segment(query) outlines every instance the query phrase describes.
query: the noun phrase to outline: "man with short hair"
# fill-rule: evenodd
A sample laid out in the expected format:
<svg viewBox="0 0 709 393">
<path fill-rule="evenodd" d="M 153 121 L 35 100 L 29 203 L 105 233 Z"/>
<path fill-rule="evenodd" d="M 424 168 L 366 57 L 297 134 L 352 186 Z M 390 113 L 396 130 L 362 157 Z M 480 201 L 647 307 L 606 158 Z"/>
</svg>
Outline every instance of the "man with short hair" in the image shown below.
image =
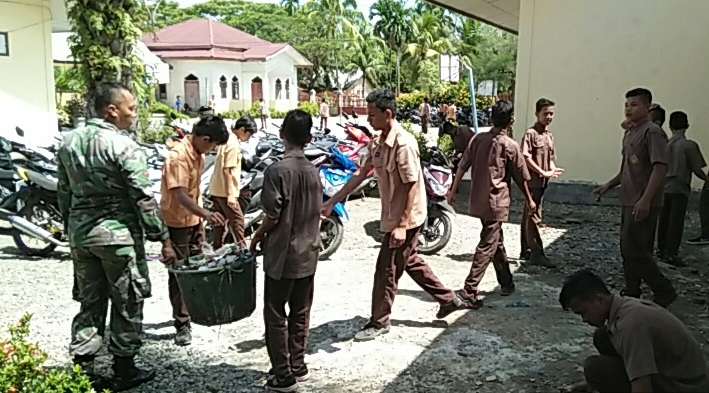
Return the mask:
<svg viewBox="0 0 709 393">
<path fill-rule="evenodd" d="M 324 96 L 321 100 L 320 106 L 319 107 L 320 111 L 319 116 L 320 114 L 320 131 L 327 129 L 327 124 L 330 113 L 330 109 L 328 104 Z"/>
<path fill-rule="evenodd" d="M 268 108 L 267 108 L 263 98 L 260 98 L 259 101 L 258 108 L 260 117 L 261 125 L 261 130 L 266 130 L 267 126 L 266 125 L 266 121 L 268 117 L 269 113 Z"/>
<path fill-rule="evenodd" d="M 555 114 L 555 103 L 548 99 L 542 98 L 537 101 L 535 110 L 536 122 L 523 136 L 521 147 L 530 175 L 529 188 L 533 199 L 537 208 L 535 213 L 531 214 L 526 209 L 523 213 L 521 227 L 521 252 L 520 259 L 529 260 L 530 264 L 551 268 L 557 267 L 555 263 L 548 259 L 545 254 L 539 228 L 542 218 L 542 208 L 543 196 L 550 180 L 559 176 L 565 171 L 555 166 L 556 154 L 553 136 L 549 128 Z"/>
<path fill-rule="evenodd" d="M 625 132 L 622 145 L 622 161 L 620 171 L 615 177 L 593 191 L 593 196 L 598 200 L 609 190 L 620 185 L 620 202 L 622 207 L 620 241 L 626 287 L 623 292 L 626 296 L 641 297 L 641 281 L 645 281 L 653 290 L 656 303 L 666 307 L 677 299 L 677 294 L 670 281 L 662 274 L 653 257 L 653 248 L 659 212 L 662 206 L 663 186 L 667 169 L 667 147 L 666 136 L 660 127 L 651 121 L 648 114 L 652 101 L 652 92 L 643 88 L 635 88 L 626 93 L 625 113 L 627 123 L 631 125 Z"/>
<path fill-rule="evenodd" d="M 701 348 L 690 330 L 672 313 L 654 303 L 636 298 L 613 295 L 599 277 L 587 270 L 580 270 L 566 279 L 558 299 L 564 310 L 570 310 L 582 317 L 585 322 L 597 328 L 593 341 L 600 354 L 587 358 L 584 364 L 585 383 L 574 386 L 570 391 L 589 392 L 595 389 L 601 393 L 632 392 L 657 392 L 672 393 L 676 392 L 705 393 L 709 390 L 709 371 Z"/>
<path fill-rule="evenodd" d="M 305 361 L 314 288 L 314 280 L 320 249 L 320 211 L 322 207 L 321 184 L 317 168 L 304 156 L 303 147 L 311 141 L 312 116 L 301 110 L 293 110 L 286 115 L 280 133 L 285 149 L 284 159 L 268 167 L 265 172 L 261 201 L 266 218 L 253 235 L 251 250 L 255 252 L 263 242 L 264 253 L 263 266 L 265 274 L 264 295 L 264 316 L 266 328 L 266 345 L 272 368 L 267 383 L 267 389 L 277 392 L 294 392 L 298 387 L 298 383 L 306 381 L 310 377 Z M 284 310 L 288 304 L 288 313 Z"/>
<path fill-rule="evenodd" d="M 490 263 L 494 265 L 502 296 L 510 296 L 515 290 L 515 286 L 504 246 L 502 224 L 508 220 L 510 204 L 510 179 L 514 179 L 525 198 L 527 214 L 534 214 L 536 206 L 528 187 L 529 175 L 522 152 L 518 144 L 506 134 L 514 122 L 514 109 L 511 101 L 498 101 L 493 107 L 492 121 L 494 126 L 489 132 L 476 134 L 469 143 L 462 158 L 447 198 L 449 204 L 454 205 L 458 188 L 465 173 L 469 167 L 471 176 L 468 211 L 470 215 L 480 219 L 482 226 L 479 243 L 476 248 L 470 271 L 464 282 L 463 288 L 456 293 L 460 299 L 476 307 L 481 305 L 479 298 L 480 290 L 479 286 Z"/>
<path fill-rule="evenodd" d="M 240 142 L 246 142 L 257 130 L 256 124 L 251 116 L 246 115 L 236 121 L 229 136 L 228 142 L 218 148 L 209 189 L 215 211 L 221 214 L 226 220 L 235 242 L 241 249 L 246 247 L 244 232 L 244 214 L 239 203 L 241 167 L 242 156 Z M 214 249 L 219 249 L 223 244 L 227 226 L 216 226 L 213 230 L 214 238 L 213 245 Z"/>
<path fill-rule="evenodd" d="M 469 308 L 468 304 L 457 298 L 454 292 L 443 285 L 428 265 L 417 253 L 418 237 L 427 215 L 425 188 L 417 142 L 412 134 L 404 130 L 395 117 L 397 107 L 394 93 L 387 89 L 378 89 L 367 95 L 368 121 L 373 129 L 382 132 L 374 136 L 369 146 L 369 153 L 351 179 L 330 199 L 323 206 L 322 215 L 326 217 L 330 215 L 335 204 L 345 198 L 365 180 L 368 172 L 374 167 L 378 181 L 381 205 L 380 230 L 385 233 L 375 268 L 371 316 L 370 320 L 354 338 L 360 341 L 371 340 L 391 330 L 390 316 L 400 277 L 406 272 L 419 286 L 439 303 L 437 318 L 441 319 L 458 310 Z"/>
<path fill-rule="evenodd" d="M 175 103 L 176 111 L 180 114 L 183 110 L 181 98 L 181 96 L 177 94 Z"/>
<path fill-rule="evenodd" d="M 462 156 L 474 134 L 473 130 L 468 125 L 461 125 L 455 126 L 454 124 L 447 120 L 439 128 L 439 139 L 444 135 L 448 135 L 451 137 L 454 147 L 452 162 L 454 166 L 453 173 L 456 173 L 458 164 Z"/>
<path fill-rule="evenodd" d="M 74 267 L 74 299 L 81 303 L 81 309 L 72 322 L 72 338 L 70 349 L 75 364 L 81 365 L 85 373 L 97 383 L 97 391 L 108 387 L 117 391 L 131 388 L 153 379 L 156 375 L 154 370 L 142 370 L 135 366 L 134 359 L 142 345 L 141 337 L 144 301 L 152 295 L 144 244 L 144 239 L 162 242 L 163 263 L 170 264 L 176 260 L 166 226 L 162 219 L 148 179 L 146 157 L 141 147 L 121 131 L 129 129 L 136 115 L 136 102 L 129 89 L 122 84 L 106 83 L 99 86 L 94 108 L 99 117 L 88 121 L 87 125 L 65 135 L 57 153 L 58 173 L 57 197 L 69 240 Z M 94 375 L 93 362 L 102 346 L 109 298 L 111 302 L 110 334 L 109 351 L 114 355 L 113 376 L 110 386 L 99 386 L 99 379 Z"/>
<path fill-rule="evenodd" d="M 219 213 L 208 211 L 201 206 L 201 193 L 200 184 L 204 166 L 203 154 L 211 151 L 217 146 L 225 144 L 228 139 L 228 131 L 223 119 L 218 116 L 207 116 L 196 123 L 192 134 L 185 136 L 170 152 L 164 163 L 162 176 L 160 204 L 164 219 L 168 227 L 173 246 L 179 260 L 185 260 L 191 256 L 200 254 L 203 241 L 202 219 L 209 221 L 216 226 L 221 226 L 225 224 L 223 216 Z M 190 345 L 192 339 L 189 313 L 182 297 L 182 292 L 173 273 L 169 273 L 168 287 L 176 332 L 174 341 L 176 345 L 183 346 Z"/>
<path fill-rule="evenodd" d="M 692 174 L 694 174 L 705 182 L 709 181 L 709 176 L 702 171 L 706 163 L 697 143 L 686 138 L 686 134 L 689 124 L 686 112 L 673 112 L 670 117 L 670 129 L 673 135 L 670 139 L 667 146 L 667 156 L 668 166 L 664 186 L 664 202 L 659 219 L 657 241 L 659 258 L 674 266 L 686 266 L 685 262 L 678 255 L 682 236 L 688 199 L 691 191 L 691 184 Z"/>
<path fill-rule="evenodd" d="M 449 121 L 458 123 L 457 122 L 457 109 L 456 104 L 452 102 L 449 106 L 447 106 L 446 120 Z"/>
<path fill-rule="evenodd" d="M 421 121 L 422 133 L 427 134 L 431 118 L 431 108 L 428 97 L 424 97 L 422 102 L 419 108 L 419 110 Z"/>
</svg>

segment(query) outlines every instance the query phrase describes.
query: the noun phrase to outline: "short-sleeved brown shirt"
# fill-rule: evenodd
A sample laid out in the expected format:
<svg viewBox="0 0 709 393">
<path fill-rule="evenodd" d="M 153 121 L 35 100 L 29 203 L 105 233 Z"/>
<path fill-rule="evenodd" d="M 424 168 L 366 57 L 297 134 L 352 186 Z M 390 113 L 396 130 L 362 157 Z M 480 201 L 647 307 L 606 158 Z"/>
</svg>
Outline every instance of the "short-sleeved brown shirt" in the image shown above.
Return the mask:
<svg viewBox="0 0 709 393">
<path fill-rule="evenodd" d="M 462 125 L 453 129 L 453 135 L 451 136 L 455 149 L 455 153 L 463 153 L 467 147 L 470 141 L 474 135 L 474 132 L 468 126 Z"/>
<path fill-rule="evenodd" d="M 662 129 L 652 122 L 646 120 L 637 124 L 632 125 L 625 133 L 623 138 L 620 189 L 620 200 L 621 206 L 632 207 L 639 201 L 646 189 L 655 164 L 667 164 L 667 139 Z M 663 200 L 663 190 L 661 186 L 652 200 L 651 207 L 661 207 Z"/>
<path fill-rule="evenodd" d="M 459 169 L 466 170 L 471 167 L 471 181 L 468 211 L 471 216 L 480 218 L 485 221 L 496 221 L 503 222 L 508 220 L 510 203 L 510 179 L 514 178 L 518 185 L 531 179 L 521 150 L 518 144 L 508 136 L 506 129 L 494 128 L 488 132 L 476 134 L 466 149 L 459 165 Z"/>
<path fill-rule="evenodd" d="M 679 193 L 689 197 L 691 190 L 691 182 L 692 174 L 700 171 L 707 165 L 697 143 L 691 140 L 687 139 L 685 135 L 678 134 L 671 137 L 667 146 L 667 157 L 668 167 L 665 180 L 664 193 Z"/>
<path fill-rule="evenodd" d="M 177 188 L 186 188 L 188 196 L 201 206 L 201 193 L 200 186 L 202 173 L 204 169 L 204 159 L 202 155 L 196 152 L 192 143 L 192 136 L 188 135 L 171 150 L 164 163 L 161 184 L 161 198 L 160 205 L 164 220 L 168 227 L 181 228 L 191 227 L 200 224 L 201 219 L 184 208 L 172 195 L 170 191 Z"/>
<path fill-rule="evenodd" d="M 615 295 L 612 300 L 607 327 L 612 344 L 623 360 L 630 381 L 646 376 L 659 375 L 664 377 L 660 383 L 668 385 L 660 387 L 663 392 L 700 392 L 705 393 L 709 391 L 709 371 L 701 349 L 691 332 L 678 318 L 664 308 L 650 301 Z"/>
<path fill-rule="evenodd" d="M 305 156 L 302 151 L 288 151 L 282 160 L 269 166 L 264 174 L 264 183 L 261 196 L 262 208 L 267 216 L 278 220 L 277 225 L 266 236 L 264 244 L 264 271 L 268 277 L 276 280 L 304 278 L 315 274 L 320 248 L 320 214 L 322 206 L 322 187 L 317 169 Z"/>
<path fill-rule="evenodd" d="M 551 165 L 556 159 L 556 155 L 553 136 L 552 133 L 539 124 L 536 124 L 524 134 L 521 146 L 522 152 L 524 156 L 532 159 L 543 171 L 547 171 L 551 170 Z M 530 173 L 531 179 L 529 183 L 529 188 L 545 188 L 548 184 L 549 179 L 545 178 L 538 173 L 530 169 Z"/>
<path fill-rule="evenodd" d="M 406 229 L 417 228 L 423 224 L 427 214 L 425 187 L 417 142 L 412 134 L 404 130 L 398 122 L 386 135 L 376 134 L 369 144 L 369 153 L 365 158 L 359 170 L 367 170 L 373 166 L 378 180 L 378 185 L 381 203 L 381 220 L 380 229 L 385 232 L 390 232 L 399 227 Z M 412 205 L 407 207 L 408 196 L 406 188 L 406 184 L 413 184 L 410 192 L 414 193 Z"/>
</svg>

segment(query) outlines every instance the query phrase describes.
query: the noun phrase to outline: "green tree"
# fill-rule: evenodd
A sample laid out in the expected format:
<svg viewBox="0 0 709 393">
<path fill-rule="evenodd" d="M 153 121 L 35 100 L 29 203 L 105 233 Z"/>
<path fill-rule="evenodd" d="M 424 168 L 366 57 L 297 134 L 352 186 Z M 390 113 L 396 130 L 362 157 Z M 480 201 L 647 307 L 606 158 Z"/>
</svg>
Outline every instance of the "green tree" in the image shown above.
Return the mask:
<svg viewBox="0 0 709 393">
<path fill-rule="evenodd" d="M 404 52 L 404 47 L 408 42 L 414 31 L 410 20 L 414 17 L 411 9 L 406 7 L 403 0 L 378 0 L 372 6 L 370 10 L 370 20 L 378 19 L 374 25 L 374 32 L 388 44 L 389 48 L 396 53 L 396 94 L 399 95 L 401 84 L 401 59 Z"/>
<path fill-rule="evenodd" d="M 84 92 L 85 86 L 79 67 L 73 66 L 54 66 L 54 75 L 56 99 L 57 103 L 61 103 L 63 100 L 63 94 L 71 93 L 76 94 L 81 94 Z"/>
<path fill-rule="evenodd" d="M 376 84 L 379 79 L 381 73 L 385 67 L 384 59 L 381 55 L 386 44 L 378 37 L 374 36 L 371 27 L 363 31 L 356 38 L 348 47 L 350 55 L 349 63 L 345 68 L 353 71 L 360 71 L 362 74 L 362 98 L 365 98 L 365 85 L 367 80 Z"/>
<path fill-rule="evenodd" d="M 424 61 L 431 58 L 437 57 L 441 54 L 451 52 L 453 47 L 448 37 L 451 33 L 438 16 L 431 12 L 425 12 L 415 18 L 414 27 L 413 42 L 407 45 L 407 53 L 410 58 L 415 79 L 418 75 L 419 65 Z"/>
<path fill-rule="evenodd" d="M 294 14 L 299 10 L 300 5 L 299 0 L 281 0 L 280 5 L 285 9 L 288 14 L 292 16 Z"/>
<path fill-rule="evenodd" d="M 476 61 L 480 55 L 484 42 L 484 38 L 481 31 L 481 22 L 467 17 L 460 17 L 457 24 L 456 29 L 455 53 L 459 56 L 462 62 L 466 65 L 473 68 L 477 72 L 479 66 Z"/>
<path fill-rule="evenodd" d="M 482 29 L 483 35 L 483 41 L 478 63 L 480 64 L 477 71 L 479 76 L 475 79 L 481 80 L 492 80 L 495 86 L 498 91 L 507 90 L 514 86 L 516 70 L 517 48 L 517 37 L 511 34 L 487 25 L 483 25 Z"/>
</svg>

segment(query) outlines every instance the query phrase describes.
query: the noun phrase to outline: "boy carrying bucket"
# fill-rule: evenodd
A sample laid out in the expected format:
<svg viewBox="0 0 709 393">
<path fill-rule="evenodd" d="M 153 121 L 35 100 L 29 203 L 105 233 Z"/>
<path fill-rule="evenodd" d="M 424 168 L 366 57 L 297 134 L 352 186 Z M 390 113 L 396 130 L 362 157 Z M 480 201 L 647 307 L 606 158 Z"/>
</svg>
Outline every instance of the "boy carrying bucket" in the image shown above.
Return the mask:
<svg viewBox="0 0 709 393">
<path fill-rule="evenodd" d="M 304 360 L 309 332 L 310 312 L 313 299 L 314 279 L 320 248 L 319 230 L 322 201 L 322 188 L 317 169 L 304 155 L 303 148 L 311 139 L 312 117 L 302 110 L 293 110 L 286 115 L 280 132 L 285 148 L 284 159 L 268 167 L 264 174 L 264 183 L 262 191 L 262 208 L 266 215 L 264 222 L 253 235 L 251 250 L 255 251 L 262 243 L 264 254 L 265 288 L 264 315 L 266 330 L 266 345 L 272 367 L 267 384 L 269 390 L 277 392 L 292 392 L 298 390 L 298 382 L 306 381 L 309 375 Z M 289 312 L 285 308 L 287 303 Z"/>
</svg>

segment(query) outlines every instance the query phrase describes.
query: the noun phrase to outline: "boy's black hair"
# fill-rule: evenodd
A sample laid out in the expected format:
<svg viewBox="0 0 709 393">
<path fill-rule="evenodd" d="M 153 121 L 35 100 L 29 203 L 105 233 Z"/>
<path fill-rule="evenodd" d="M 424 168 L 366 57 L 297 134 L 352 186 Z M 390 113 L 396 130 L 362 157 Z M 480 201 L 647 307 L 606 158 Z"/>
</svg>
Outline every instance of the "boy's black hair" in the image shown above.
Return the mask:
<svg viewBox="0 0 709 393">
<path fill-rule="evenodd" d="M 306 112 L 299 109 L 288 111 L 284 119 L 282 127 L 282 132 L 285 139 L 290 143 L 297 146 L 304 146 L 308 141 L 311 135 L 311 131 L 313 124 L 312 117 Z"/>
<path fill-rule="evenodd" d="M 627 92 L 625 96 L 626 99 L 632 97 L 636 97 L 641 99 L 648 104 L 651 104 L 652 102 L 653 97 L 651 91 L 647 89 L 643 88 L 634 88 Z"/>
<path fill-rule="evenodd" d="M 535 107 L 535 113 L 537 114 L 541 112 L 545 107 L 554 106 L 555 106 L 555 102 L 549 99 L 545 98 L 541 98 L 536 102 Z"/>
<path fill-rule="evenodd" d="M 429 102 L 429 98 L 428 97 L 424 97 L 423 100 L 426 104 L 427 103 Z"/>
<path fill-rule="evenodd" d="M 215 142 L 219 145 L 224 145 L 227 141 L 229 136 L 227 127 L 221 116 L 208 115 L 198 121 L 193 128 L 192 135 L 199 137 L 201 136 L 205 136 L 209 137 L 211 141 Z"/>
<path fill-rule="evenodd" d="M 670 116 L 669 125 L 672 130 L 686 130 L 689 126 L 688 117 L 686 113 L 681 111 L 674 111 Z"/>
<path fill-rule="evenodd" d="M 449 121 L 447 120 L 440 126 L 439 131 L 439 137 L 443 136 L 444 134 L 448 134 L 450 135 L 455 128 L 455 126 Z"/>
<path fill-rule="evenodd" d="M 654 121 L 658 121 L 660 122 L 660 126 L 664 125 L 664 124 L 666 120 L 666 110 L 659 105 L 656 105 L 656 106 L 650 109 L 648 113 L 650 117 L 651 121 L 656 122 Z"/>
<path fill-rule="evenodd" d="M 392 115 L 396 115 L 397 108 L 396 99 L 394 92 L 388 89 L 383 88 L 372 91 L 368 94 L 365 101 L 369 104 L 374 103 L 377 108 L 383 112 L 388 109 L 392 111 Z"/>
<path fill-rule="evenodd" d="M 494 127 L 504 127 L 508 125 L 512 120 L 514 116 L 514 107 L 511 101 L 505 100 L 500 100 L 495 103 L 492 108 L 492 116 L 491 114 L 492 122 Z"/>
<path fill-rule="evenodd" d="M 559 296 L 559 302 L 564 310 L 568 310 L 571 303 L 574 299 L 581 300 L 592 300 L 596 295 L 603 294 L 610 294 L 610 292 L 601 278 L 596 275 L 588 269 L 582 269 L 569 276 L 565 281 Z"/>
<path fill-rule="evenodd" d="M 245 131 L 254 134 L 257 130 L 257 126 L 255 120 L 249 115 L 244 115 L 235 122 L 232 129 L 238 129 L 243 127 Z"/>
<path fill-rule="evenodd" d="M 103 83 L 98 86 L 96 95 L 94 108 L 97 114 L 102 115 L 110 104 L 114 104 L 122 97 L 125 92 L 131 93 L 131 90 L 125 85 L 121 83 Z"/>
</svg>

